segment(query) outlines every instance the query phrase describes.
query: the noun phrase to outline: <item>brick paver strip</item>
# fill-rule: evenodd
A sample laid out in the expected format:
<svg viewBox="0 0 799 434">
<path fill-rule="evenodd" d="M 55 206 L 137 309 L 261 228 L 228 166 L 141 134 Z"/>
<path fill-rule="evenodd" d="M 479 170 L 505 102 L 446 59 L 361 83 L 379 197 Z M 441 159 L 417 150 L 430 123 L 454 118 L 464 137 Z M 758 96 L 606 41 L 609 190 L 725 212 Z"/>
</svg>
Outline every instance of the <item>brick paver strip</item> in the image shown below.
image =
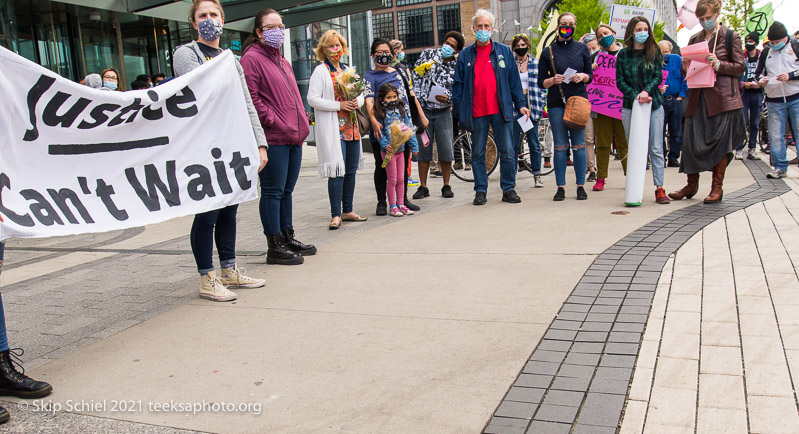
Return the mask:
<svg viewBox="0 0 799 434">
<path fill-rule="evenodd" d="M 709 224 L 729 214 L 788 192 L 790 188 L 781 180 L 766 179 L 769 168 L 764 162 L 744 160 L 756 183 L 725 196 L 720 204 L 706 205 L 701 202 L 663 216 L 639 228 L 600 254 L 578 283 L 506 395 L 484 429 L 484 433 L 515 432 L 541 433 L 546 432 L 615 432 L 621 418 L 635 363 L 657 283 L 665 263 L 689 238 Z"/>
</svg>

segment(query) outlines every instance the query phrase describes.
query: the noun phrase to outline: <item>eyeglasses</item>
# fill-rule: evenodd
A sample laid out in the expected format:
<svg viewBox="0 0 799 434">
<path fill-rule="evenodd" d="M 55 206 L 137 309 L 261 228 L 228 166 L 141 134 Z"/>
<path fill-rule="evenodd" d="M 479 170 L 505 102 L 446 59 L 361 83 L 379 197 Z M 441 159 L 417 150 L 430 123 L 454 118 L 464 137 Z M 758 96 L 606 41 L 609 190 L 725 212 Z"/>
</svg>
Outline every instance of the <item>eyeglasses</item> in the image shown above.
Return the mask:
<svg viewBox="0 0 799 434">
<path fill-rule="evenodd" d="M 104 75 L 102 78 L 110 80 L 117 80 L 117 78 L 116 76 L 108 75 Z"/>
<path fill-rule="evenodd" d="M 383 50 L 384 51 L 376 51 L 375 54 L 386 54 L 390 55 L 392 54 L 391 51 L 387 51 Z"/>
<path fill-rule="evenodd" d="M 276 29 L 285 30 L 286 26 L 282 24 L 276 25 L 270 24 L 262 27 L 261 30 L 271 30 Z"/>
</svg>

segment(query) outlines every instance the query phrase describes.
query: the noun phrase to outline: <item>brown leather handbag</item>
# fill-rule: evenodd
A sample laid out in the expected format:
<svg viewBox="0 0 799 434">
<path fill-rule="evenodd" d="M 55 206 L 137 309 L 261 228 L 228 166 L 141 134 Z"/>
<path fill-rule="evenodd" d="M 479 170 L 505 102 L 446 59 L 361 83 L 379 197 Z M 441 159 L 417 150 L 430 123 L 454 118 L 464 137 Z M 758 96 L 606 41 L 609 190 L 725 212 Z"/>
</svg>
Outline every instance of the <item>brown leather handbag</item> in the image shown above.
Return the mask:
<svg viewBox="0 0 799 434">
<path fill-rule="evenodd" d="M 571 129 L 585 129 L 590 118 L 591 108 L 590 101 L 586 98 L 577 95 L 569 97 L 567 101 L 562 86 L 558 83 L 558 88 L 565 106 L 563 118 L 563 122 L 565 126 Z M 551 61 L 553 70 L 553 74 L 557 74 L 552 47 L 550 44 L 549 48 Z"/>
</svg>

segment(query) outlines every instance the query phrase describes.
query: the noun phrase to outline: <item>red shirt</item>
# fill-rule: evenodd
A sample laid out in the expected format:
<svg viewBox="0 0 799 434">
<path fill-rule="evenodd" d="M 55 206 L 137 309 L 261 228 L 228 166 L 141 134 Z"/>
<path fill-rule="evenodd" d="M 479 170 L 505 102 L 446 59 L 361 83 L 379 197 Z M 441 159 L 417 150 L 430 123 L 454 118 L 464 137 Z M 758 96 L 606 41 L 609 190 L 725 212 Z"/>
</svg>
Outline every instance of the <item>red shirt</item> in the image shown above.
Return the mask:
<svg viewBox="0 0 799 434">
<path fill-rule="evenodd" d="M 477 54 L 474 69 L 475 76 L 474 83 L 473 118 L 496 114 L 500 113 L 495 72 L 489 56 L 492 49 L 491 42 L 485 46 L 476 45 Z"/>
</svg>

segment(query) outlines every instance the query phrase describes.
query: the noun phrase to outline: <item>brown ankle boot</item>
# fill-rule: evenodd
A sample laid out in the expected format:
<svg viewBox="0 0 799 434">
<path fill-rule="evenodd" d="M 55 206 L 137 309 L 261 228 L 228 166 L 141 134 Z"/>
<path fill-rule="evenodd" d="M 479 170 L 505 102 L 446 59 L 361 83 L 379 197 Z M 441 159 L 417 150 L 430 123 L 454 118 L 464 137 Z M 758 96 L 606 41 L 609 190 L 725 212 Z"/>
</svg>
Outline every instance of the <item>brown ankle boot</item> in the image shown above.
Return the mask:
<svg viewBox="0 0 799 434">
<path fill-rule="evenodd" d="M 714 167 L 712 173 L 712 185 L 710 194 L 704 199 L 704 203 L 708 204 L 712 204 L 720 202 L 723 196 L 723 192 L 722 187 L 725 174 L 729 162 L 727 158 L 725 158 Z"/>
<path fill-rule="evenodd" d="M 670 193 L 668 195 L 671 199 L 676 200 L 680 200 L 684 198 L 692 198 L 696 194 L 698 190 L 699 180 L 699 172 L 694 174 L 687 174 L 687 185 L 681 189 Z"/>
</svg>

